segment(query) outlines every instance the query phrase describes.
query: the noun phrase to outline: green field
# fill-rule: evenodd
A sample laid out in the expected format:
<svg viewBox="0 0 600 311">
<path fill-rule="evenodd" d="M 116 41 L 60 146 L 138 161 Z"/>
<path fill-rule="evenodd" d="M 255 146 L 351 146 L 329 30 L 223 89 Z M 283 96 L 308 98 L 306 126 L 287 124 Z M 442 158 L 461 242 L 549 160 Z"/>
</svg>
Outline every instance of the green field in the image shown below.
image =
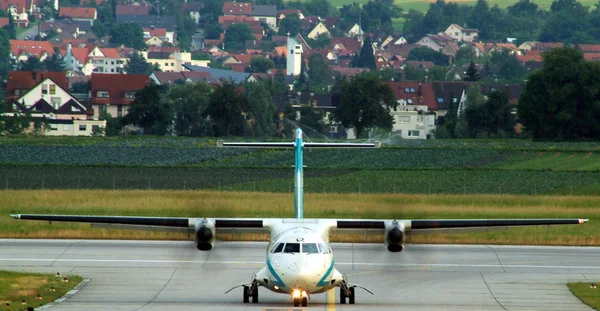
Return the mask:
<svg viewBox="0 0 600 311">
<path fill-rule="evenodd" d="M 576 296 L 583 302 L 589 306 L 596 310 L 600 310 L 600 287 L 598 287 L 598 282 L 594 282 L 590 282 L 582 283 L 568 283 L 567 285 L 572 293 Z M 597 284 L 596 288 L 592 288 L 591 285 L 592 283 Z"/>
<path fill-rule="evenodd" d="M 37 307 L 51 302 L 64 295 L 70 290 L 79 284 L 82 280 L 81 276 L 69 275 L 67 279 L 68 283 L 64 281 L 63 277 L 57 277 L 53 275 L 34 273 L 28 273 L 5 271 L 0 271 L 0 310 L 20 311 L 25 310 L 29 307 Z M 42 299 L 36 299 L 39 293 Z M 21 304 L 24 299 L 27 304 Z M 7 302 L 11 305 L 6 306 Z"/>
<path fill-rule="evenodd" d="M 430 4 L 436 2 L 432 0 L 421 1 L 409 0 L 395 0 L 395 4 L 396 4 L 406 11 L 412 9 L 425 12 L 429 9 Z M 517 0 L 487 0 L 490 7 L 497 5 L 502 8 L 510 6 L 517 2 Z M 338 7 L 355 2 L 362 3 L 368 2 L 368 0 L 329 0 L 334 6 Z M 535 1 L 535 4 L 539 6 L 540 9 L 548 10 L 553 2 L 552 0 L 543 0 L 539 1 Z M 477 1 L 465 0 L 461 0 L 457 1 L 445 1 L 448 2 L 457 2 L 460 4 L 474 5 Z M 582 4 L 593 8 L 596 2 L 591 0 L 579 0 Z"/>
</svg>

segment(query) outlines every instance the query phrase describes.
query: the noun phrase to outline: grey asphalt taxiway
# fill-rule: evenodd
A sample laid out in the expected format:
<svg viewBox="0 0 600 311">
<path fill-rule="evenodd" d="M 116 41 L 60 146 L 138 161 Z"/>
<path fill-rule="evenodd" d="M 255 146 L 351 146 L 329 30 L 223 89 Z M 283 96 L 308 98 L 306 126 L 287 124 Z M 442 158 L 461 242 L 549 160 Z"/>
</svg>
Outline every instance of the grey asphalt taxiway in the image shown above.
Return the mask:
<svg viewBox="0 0 600 311">
<path fill-rule="evenodd" d="M 374 292 L 374 296 L 358 289 L 356 305 L 338 305 L 337 291 L 312 296 L 307 309 L 322 310 L 560 310 L 591 310 L 570 293 L 565 284 L 569 282 L 594 282 L 600 280 L 600 248 L 580 247 L 489 246 L 483 245 L 409 245 L 402 253 L 389 253 L 381 244 L 333 244 L 336 268 L 347 275 L 349 281 L 366 287 Z M 249 281 L 253 273 L 264 267 L 266 242 L 219 242 L 211 252 L 198 252 L 192 242 L 170 241 L 26 240 L 0 240 L 0 269 L 81 275 L 90 280 L 80 290 L 47 310 L 296 310 L 287 295 L 275 294 L 261 288 L 258 304 L 242 304 L 241 289 L 225 294 L 229 288 Z"/>
</svg>

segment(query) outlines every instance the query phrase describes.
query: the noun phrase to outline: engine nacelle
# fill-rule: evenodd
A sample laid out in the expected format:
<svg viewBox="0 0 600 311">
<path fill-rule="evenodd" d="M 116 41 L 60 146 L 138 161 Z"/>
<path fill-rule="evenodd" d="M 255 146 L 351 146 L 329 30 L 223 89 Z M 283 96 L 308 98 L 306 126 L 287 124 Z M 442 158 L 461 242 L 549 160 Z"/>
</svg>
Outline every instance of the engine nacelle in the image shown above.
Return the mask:
<svg viewBox="0 0 600 311">
<path fill-rule="evenodd" d="M 386 230 L 385 235 L 386 243 L 388 251 L 393 252 L 399 252 L 403 250 L 404 246 L 404 224 L 396 221 L 391 221 L 393 222 L 386 223 Z"/>
<path fill-rule="evenodd" d="M 196 222 L 195 227 L 195 231 L 194 236 L 196 245 L 198 250 L 205 251 L 211 250 L 214 244 L 216 238 L 216 234 L 215 227 L 213 222 L 206 219 L 203 219 Z"/>
</svg>

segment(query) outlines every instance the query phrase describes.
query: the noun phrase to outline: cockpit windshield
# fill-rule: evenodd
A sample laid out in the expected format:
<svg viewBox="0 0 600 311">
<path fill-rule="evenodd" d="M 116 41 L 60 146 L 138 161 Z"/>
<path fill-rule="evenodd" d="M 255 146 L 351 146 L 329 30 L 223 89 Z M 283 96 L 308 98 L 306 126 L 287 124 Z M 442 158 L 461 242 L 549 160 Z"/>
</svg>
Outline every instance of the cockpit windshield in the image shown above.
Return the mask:
<svg viewBox="0 0 600 311">
<path fill-rule="evenodd" d="M 284 245 L 284 243 L 278 243 L 278 245 L 274 248 L 272 252 L 275 253 L 281 253 L 283 249 Z"/>
<path fill-rule="evenodd" d="M 316 243 L 302 243 L 302 253 L 319 253 L 319 251 Z"/>
<path fill-rule="evenodd" d="M 286 243 L 285 245 L 284 252 L 287 253 L 300 253 L 300 243 Z"/>
</svg>

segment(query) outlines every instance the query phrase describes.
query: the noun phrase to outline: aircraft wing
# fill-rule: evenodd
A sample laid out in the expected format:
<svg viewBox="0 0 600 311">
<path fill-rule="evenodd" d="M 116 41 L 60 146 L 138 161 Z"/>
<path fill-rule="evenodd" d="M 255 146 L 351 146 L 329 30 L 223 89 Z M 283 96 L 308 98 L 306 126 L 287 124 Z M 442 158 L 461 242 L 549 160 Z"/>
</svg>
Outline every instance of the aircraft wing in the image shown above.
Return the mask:
<svg viewBox="0 0 600 311">
<path fill-rule="evenodd" d="M 527 226 L 569 225 L 570 224 L 582 224 L 588 222 L 588 219 L 439 219 L 429 220 L 425 219 L 421 220 L 357 220 L 348 219 L 344 220 L 337 220 L 336 230 L 358 230 L 363 229 L 380 230 L 384 230 L 396 227 L 411 233 L 440 232 L 449 232 L 480 231 L 483 229 L 502 229 L 510 227 Z"/>
<path fill-rule="evenodd" d="M 10 216 L 16 219 L 29 220 L 67 222 L 73 222 L 90 223 L 95 227 L 119 229 L 131 229 L 157 231 L 176 232 L 194 232 L 196 223 L 204 218 L 163 217 L 118 216 L 78 215 L 62 215 L 40 214 L 13 214 Z M 210 218 L 209 220 L 213 223 L 215 228 L 224 229 L 229 229 L 237 231 L 268 229 L 261 219 L 241 218 Z"/>
</svg>

